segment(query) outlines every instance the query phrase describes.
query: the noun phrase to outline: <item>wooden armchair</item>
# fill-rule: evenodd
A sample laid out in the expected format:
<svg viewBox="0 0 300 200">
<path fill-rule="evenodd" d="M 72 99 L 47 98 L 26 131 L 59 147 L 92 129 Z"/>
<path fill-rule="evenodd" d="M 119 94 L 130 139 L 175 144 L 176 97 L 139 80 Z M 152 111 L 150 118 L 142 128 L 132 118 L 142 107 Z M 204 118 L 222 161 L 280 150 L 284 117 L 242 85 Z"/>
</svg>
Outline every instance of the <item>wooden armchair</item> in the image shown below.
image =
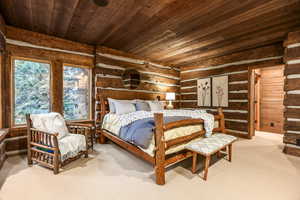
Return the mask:
<svg viewBox="0 0 300 200">
<path fill-rule="evenodd" d="M 89 124 L 67 123 L 67 126 L 70 133 L 75 134 L 81 134 L 85 136 L 86 150 L 79 152 L 76 157 L 69 158 L 63 161 L 61 159 L 61 155 L 59 145 L 58 133 L 52 134 L 54 133 L 49 133 L 38 130 L 32 127 L 32 122 L 29 114 L 26 115 L 27 124 L 27 128 L 28 138 L 27 142 L 28 148 L 28 165 L 32 165 L 33 161 L 51 169 L 54 171 L 54 175 L 59 173 L 59 168 L 69 163 L 70 162 L 79 158 L 84 154 L 87 159 L 88 155 L 88 149 L 93 147 L 93 136 L 94 126 Z"/>
</svg>

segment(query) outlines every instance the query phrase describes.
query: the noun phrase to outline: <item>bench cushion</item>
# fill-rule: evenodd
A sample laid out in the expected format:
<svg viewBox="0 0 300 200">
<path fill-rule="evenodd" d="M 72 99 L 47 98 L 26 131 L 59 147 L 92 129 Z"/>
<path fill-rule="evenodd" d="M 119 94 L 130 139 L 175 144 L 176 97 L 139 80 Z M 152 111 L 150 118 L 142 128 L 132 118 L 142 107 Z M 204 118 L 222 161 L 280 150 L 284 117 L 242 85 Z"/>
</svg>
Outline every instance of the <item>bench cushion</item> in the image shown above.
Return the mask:
<svg viewBox="0 0 300 200">
<path fill-rule="evenodd" d="M 210 155 L 223 148 L 236 140 L 237 138 L 233 136 L 221 133 L 218 133 L 211 136 L 212 137 L 205 138 L 201 140 L 195 142 L 189 143 L 187 146 L 186 144 L 186 149 L 199 153 L 203 155 Z"/>
</svg>

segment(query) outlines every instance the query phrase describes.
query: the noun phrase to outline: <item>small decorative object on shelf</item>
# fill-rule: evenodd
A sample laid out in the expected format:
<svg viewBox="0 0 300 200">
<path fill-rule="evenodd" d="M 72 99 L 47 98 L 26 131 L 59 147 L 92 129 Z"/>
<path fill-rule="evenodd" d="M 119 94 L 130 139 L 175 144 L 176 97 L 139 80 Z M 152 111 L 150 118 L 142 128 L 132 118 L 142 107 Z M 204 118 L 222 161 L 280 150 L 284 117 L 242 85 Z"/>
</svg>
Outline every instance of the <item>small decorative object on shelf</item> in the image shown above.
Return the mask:
<svg viewBox="0 0 300 200">
<path fill-rule="evenodd" d="M 169 102 L 167 106 L 167 109 L 172 109 L 175 107 L 172 105 L 172 101 L 175 100 L 175 93 L 171 92 L 169 93 L 167 93 L 166 96 L 166 100 L 170 101 Z"/>
</svg>

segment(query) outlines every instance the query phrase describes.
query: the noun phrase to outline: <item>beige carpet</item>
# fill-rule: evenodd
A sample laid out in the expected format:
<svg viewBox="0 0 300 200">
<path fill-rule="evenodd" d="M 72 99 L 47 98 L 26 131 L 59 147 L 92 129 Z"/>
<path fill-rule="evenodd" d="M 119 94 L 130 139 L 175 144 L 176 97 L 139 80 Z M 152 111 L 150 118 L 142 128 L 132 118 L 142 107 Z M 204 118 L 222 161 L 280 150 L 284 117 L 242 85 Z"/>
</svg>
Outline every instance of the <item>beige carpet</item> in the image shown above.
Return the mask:
<svg viewBox="0 0 300 200">
<path fill-rule="evenodd" d="M 210 167 L 208 181 L 204 181 L 197 175 L 190 174 L 190 159 L 169 169 L 166 176 L 167 184 L 163 186 L 159 186 L 154 183 L 152 170 L 151 166 L 113 144 L 96 145 L 96 150 L 89 159 L 81 159 L 70 164 L 58 175 L 53 175 L 51 171 L 38 166 L 27 167 L 25 157 L 10 157 L 0 172 L 0 200 L 93 200 L 97 199 L 110 200 L 128 199 L 132 200 L 165 199 L 237 200 L 300 200 L 300 158 L 286 155 L 282 153 L 282 139 L 280 135 L 259 133 L 254 140 L 239 140 L 234 146 L 233 163 L 221 158 Z"/>
</svg>

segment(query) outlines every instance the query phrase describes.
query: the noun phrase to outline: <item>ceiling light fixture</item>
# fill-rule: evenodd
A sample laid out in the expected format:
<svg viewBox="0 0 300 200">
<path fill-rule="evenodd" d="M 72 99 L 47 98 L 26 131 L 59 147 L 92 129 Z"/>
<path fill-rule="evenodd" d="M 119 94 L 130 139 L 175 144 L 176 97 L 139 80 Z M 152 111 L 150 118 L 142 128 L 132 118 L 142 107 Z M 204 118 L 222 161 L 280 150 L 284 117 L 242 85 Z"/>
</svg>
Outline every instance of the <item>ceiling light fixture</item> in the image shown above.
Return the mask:
<svg viewBox="0 0 300 200">
<path fill-rule="evenodd" d="M 109 4 L 109 0 L 93 0 L 95 4 L 101 7 L 105 7 Z"/>
</svg>

